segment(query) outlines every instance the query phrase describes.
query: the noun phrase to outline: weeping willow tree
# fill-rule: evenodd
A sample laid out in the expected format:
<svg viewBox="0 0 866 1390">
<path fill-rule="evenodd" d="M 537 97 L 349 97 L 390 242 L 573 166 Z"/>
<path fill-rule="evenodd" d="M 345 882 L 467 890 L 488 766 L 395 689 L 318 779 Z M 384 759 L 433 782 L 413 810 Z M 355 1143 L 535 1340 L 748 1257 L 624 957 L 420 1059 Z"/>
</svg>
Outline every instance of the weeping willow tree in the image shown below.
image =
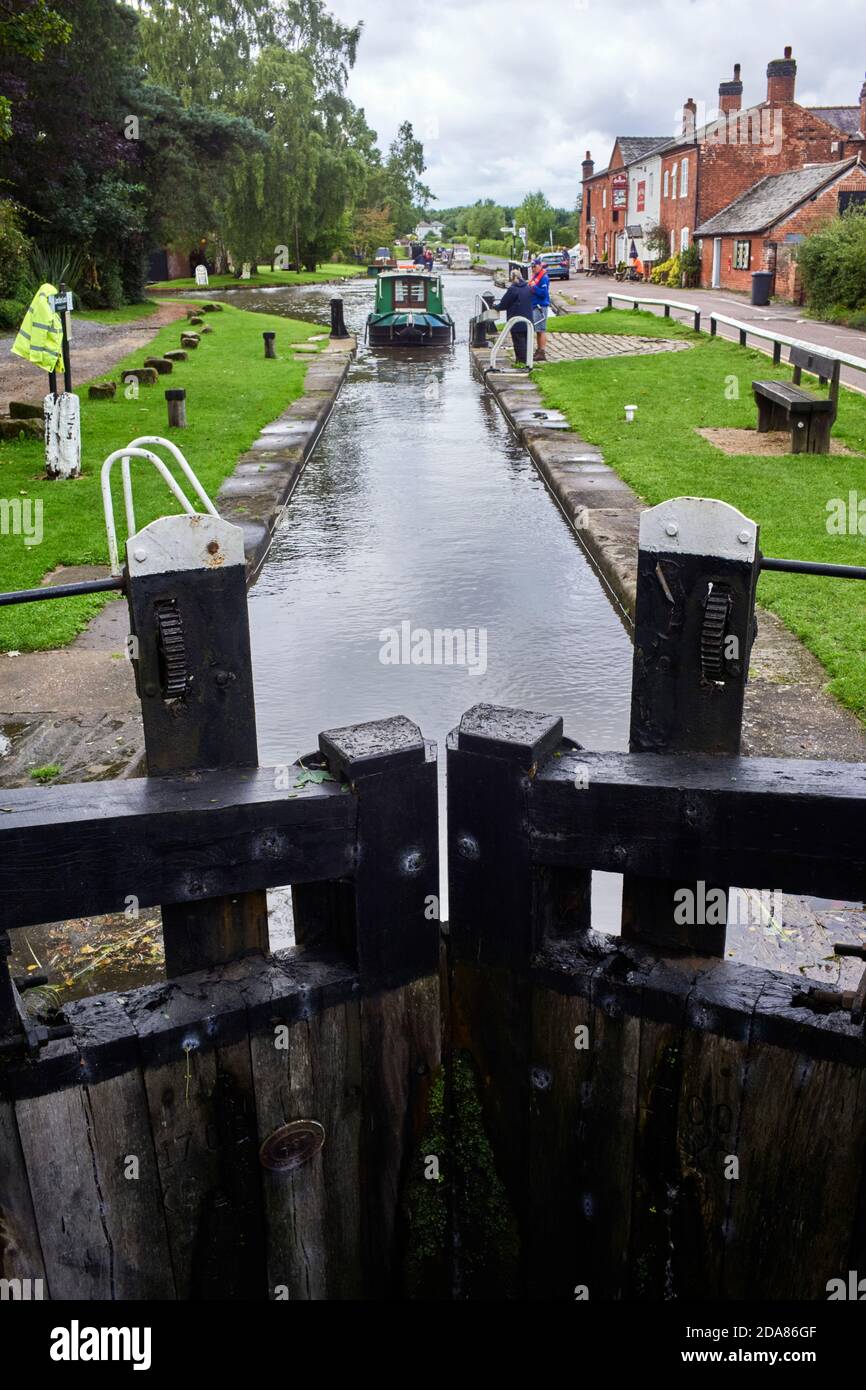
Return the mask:
<svg viewBox="0 0 866 1390">
<path fill-rule="evenodd" d="M 345 25 L 319 0 L 138 0 L 140 57 L 149 80 L 169 87 L 185 104 L 213 103 L 246 121 L 266 138 L 264 152 L 240 153 L 227 174 L 225 194 L 215 196 L 209 233 L 225 246 L 235 265 L 261 258 L 272 262 L 278 248 L 287 247 L 290 262 L 312 269 L 340 244 L 349 245 L 354 214 L 360 206 L 400 206 L 400 220 L 408 223 L 415 191 L 421 188 L 416 175 L 423 167 L 423 149 L 405 122 L 385 166 L 363 113 L 344 94 L 356 58 L 363 25 Z"/>
</svg>

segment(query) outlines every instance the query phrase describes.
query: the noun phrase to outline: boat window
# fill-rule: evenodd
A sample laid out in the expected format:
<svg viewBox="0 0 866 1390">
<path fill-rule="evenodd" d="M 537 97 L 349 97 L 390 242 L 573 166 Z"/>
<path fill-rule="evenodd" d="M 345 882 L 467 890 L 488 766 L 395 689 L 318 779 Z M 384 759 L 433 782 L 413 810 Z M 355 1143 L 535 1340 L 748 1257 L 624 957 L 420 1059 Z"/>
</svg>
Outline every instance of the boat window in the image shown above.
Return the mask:
<svg viewBox="0 0 866 1390">
<path fill-rule="evenodd" d="M 400 279 L 394 281 L 394 308 L 410 308 L 425 307 L 427 298 L 427 283 L 419 279 Z"/>
</svg>

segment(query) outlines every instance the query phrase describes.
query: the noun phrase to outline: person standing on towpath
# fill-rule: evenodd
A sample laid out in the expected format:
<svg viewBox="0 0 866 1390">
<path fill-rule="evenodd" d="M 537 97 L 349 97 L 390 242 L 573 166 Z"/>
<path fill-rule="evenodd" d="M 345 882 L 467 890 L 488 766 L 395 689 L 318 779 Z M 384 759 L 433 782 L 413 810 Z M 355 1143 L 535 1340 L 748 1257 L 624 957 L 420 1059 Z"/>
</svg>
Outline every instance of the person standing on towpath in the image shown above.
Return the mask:
<svg viewBox="0 0 866 1390">
<path fill-rule="evenodd" d="M 533 317 L 533 294 L 531 288 L 518 269 L 511 272 L 510 283 L 499 303 L 495 306 L 497 310 L 505 310 L 507 318 L 523 317 L 532 321 Z M 523 365 L 527 358 L 527 327 L 521 323 L 512 330 L 512 338 L 517 365 Z"/>
<path fill-rule="evenodd" d="M 532 263 L 532 272 L 529 282 L 532 293 L 532 303 L 533 307 L 532 320 L 536 329 L 538 348 L 536 355 L 536 361 L 545 361 L 546 323 L 550 307 L 549 278 L 546 268 L 540 257 L 535 257 Z"/>
</svg>

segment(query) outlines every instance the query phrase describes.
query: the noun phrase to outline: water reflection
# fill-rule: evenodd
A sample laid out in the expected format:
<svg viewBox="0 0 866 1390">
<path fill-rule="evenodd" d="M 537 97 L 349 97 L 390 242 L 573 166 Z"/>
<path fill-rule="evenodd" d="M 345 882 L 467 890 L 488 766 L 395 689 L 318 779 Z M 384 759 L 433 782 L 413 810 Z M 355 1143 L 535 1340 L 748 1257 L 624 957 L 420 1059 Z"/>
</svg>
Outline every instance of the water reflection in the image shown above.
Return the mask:
<svg viewBox="0 0 866 1390">
<path fill-rule="evenodd" d="M 403 712 L 440 744 L 468 706 L 483 700 L 563 714 L 567 732 L 591 748 L 625 748 L 627 741 L 631 651 L 628 637 L 561 513 L 489 396 L 470 370 L 467 328 L 476 293 L 491 283 L 484 277 L 447 275 L 445 300 L 459 327 L 455 347 L 430 351 L 359 351 L 336 408 L 287 510 L 250 602 L 261 761 L 284 762 L 315 747 L 319 729 Z M 413 629 L 482 629 L 486 635 L 486 667 L 383 663 L 384 637 L 407 621 Z M 232 293 L 233 304 L 325 322 L 332 286 Z M 372 281 L 341 286 L 349 328 L 360 335 L 372 301 Z M 603 897 L 609 926 L 616 917 L 609 892 Z"/>
</svg>

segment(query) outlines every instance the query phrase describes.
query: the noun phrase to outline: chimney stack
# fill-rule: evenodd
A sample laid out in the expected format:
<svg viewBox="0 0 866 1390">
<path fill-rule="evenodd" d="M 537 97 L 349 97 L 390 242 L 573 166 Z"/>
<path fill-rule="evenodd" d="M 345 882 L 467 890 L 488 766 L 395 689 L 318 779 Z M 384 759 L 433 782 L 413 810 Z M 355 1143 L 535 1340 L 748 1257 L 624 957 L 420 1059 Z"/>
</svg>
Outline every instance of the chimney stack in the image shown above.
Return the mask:
<svg viewBox="0 0 866 1390">
<path fill-rule="evenodd" d="M 725 114 L 731 111 L 740 111 L 742 104 L 743 83 L 740 79 L 741 65 L 738 63 L 734 65 L 732 81 L 723 81 L 719 86 L 719 109 L 721 113 Z"/>
<path fill-rule="evenodd" d="M 684 104 L 683 108 L 682 131 L 682 136 L 684 140 L 689 140 L 693 141 L 695 137 L 697 107 L 693 98 L 689 97 Z"/>
<path fill-rule="evenodd" d="M 771 105 L 791 104 L 794 100 L 796 73 L 796 62 L 792 56 L 792 50 L 789 45 L 784 51 L 783 59 L 772 60 L 767 66 L 767 103 Z"/>
<path fill-rule="evenodd" d="M 594 162 L 591 157 L 591 152 L 587 149 L 585 158 L 582 164 L 582 178 L 584 182 L 588 179 L 592 177 L 594 170 Z"/>
<path fill-rule="evenodd" d="M 865 79 L 860 91 L 860 122 L 859 129 L 861 134 L 866 138 L 866 81 Z"/>
</svg>

